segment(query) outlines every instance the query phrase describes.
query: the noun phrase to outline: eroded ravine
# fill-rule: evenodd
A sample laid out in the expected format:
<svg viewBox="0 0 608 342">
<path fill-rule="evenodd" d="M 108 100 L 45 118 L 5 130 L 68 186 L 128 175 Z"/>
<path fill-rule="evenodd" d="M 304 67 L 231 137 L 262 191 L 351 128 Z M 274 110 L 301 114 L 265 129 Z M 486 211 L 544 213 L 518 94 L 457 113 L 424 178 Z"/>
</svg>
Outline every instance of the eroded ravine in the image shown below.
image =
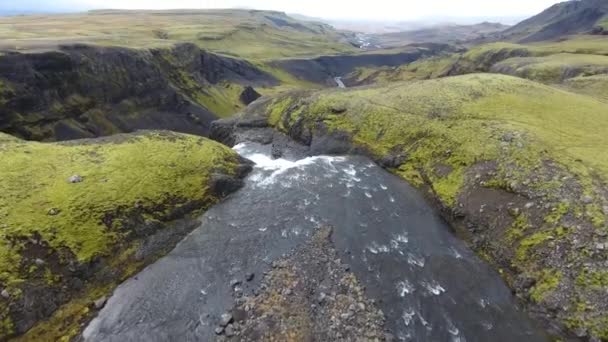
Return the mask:
<svg viewBox="0 0 608 342">
<path fill-rule="evenodd" d="M 207 212 L 200 227 L 193 232 L 170 253 L 119 287 L 96 318 L 84 331 L 86 341 L 206 341 L 215 339 L 221 315 L 233 309 L 235 283 L 245 297 L 257 292 L 266 272 L 272 269 L 272 263 L 307 242 L 320 227 L 333 227 L 332 243 L 340 259 L 366 290 L 366 295 L 385 315 L 385 328 L 399 341 L 546 341 L 527 316 L 517 309 L 511 294 L 496 272 L 480 260 L 459 240 L 451 234 L 447 226 L 416 190 L 361 156 L 338 157 L 320 156 L 291 160 L 270 158 L 270 147 L 246 143 L 235 147 L 240 154 L 256 162 L 257 166 L 247 180 L 244 188 Z"/>
</svg>

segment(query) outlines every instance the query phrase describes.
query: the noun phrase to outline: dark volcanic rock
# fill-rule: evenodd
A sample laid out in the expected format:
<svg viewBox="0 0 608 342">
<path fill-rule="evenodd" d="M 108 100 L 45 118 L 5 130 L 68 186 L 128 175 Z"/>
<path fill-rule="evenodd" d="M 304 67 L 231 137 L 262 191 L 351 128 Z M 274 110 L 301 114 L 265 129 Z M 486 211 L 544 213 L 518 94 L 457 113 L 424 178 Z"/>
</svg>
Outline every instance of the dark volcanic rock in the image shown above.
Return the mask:
<svg viewBox="0 0 608 342">
<path fill-rule="evenodd" d="M 275 66 L 285 70 L 300 79 L 306 80 L 311 82 L 336 86 L 333 77 L 338 76 L 345 75 L 359 67 L 370 66 L 384 66 L 393 67 L 398 66 L 412 62 L 421 58 L 432 56 L 444 52 L 453 52 L 455 47 L 445 44 L 426 44 L 418 46 L 413 46 L 411 51 L 394 54 L 373 54 L 353 55 L 323 56 L 312 59 L 289 59 L 277 61 L 271 63 Z"/>
<path fill-rule="evenodd" d="M 262 96 L 252 87 L 247 85 L 243 91 L 240 96 L 240 101 L 245 104 L 248 105 L 256 100 Z"/>
<path fill-rule="evenodd" d="M 26 54 L 12 53 L 0 56 L 0 88 L 0 131 L 30 140 L 65 140 L 94 137 L 143 129 L 163 129 L 207 136 L 211 121 L 218 119 L 214 112 L 199 102 L 193 101 L 205 94 L 205 89 L 221 82 L 229 82 L 249 87 L 256 85 L 271 85 L 279 83 L 272 76 L 262 71 L 249 62 L 217 55 L 201 50 L 193 44 L 182 44 L 169 49 L 137 50 L 116 47 L 64 46 L 57 52 L 35 53 Z M 255 95 L 248 91 L 248 100 Z"/>
</svg>

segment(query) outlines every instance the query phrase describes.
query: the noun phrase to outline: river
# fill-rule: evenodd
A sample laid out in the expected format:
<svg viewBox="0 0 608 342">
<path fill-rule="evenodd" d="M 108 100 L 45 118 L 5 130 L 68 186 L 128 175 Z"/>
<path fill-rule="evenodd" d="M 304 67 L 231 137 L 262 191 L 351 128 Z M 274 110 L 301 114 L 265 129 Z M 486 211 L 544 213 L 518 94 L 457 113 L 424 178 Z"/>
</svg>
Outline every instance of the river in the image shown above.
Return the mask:
<svg viewBox="0 0 608 342">
<path fill-rule="evenodd" d="M 332 239 L 339 256 L 348 262 L 352 271 L 366 288 L 367 295 L 376 300 L 386 317 L 386 326 L 399 341 L 547 341 L 528 317 L 517 308 L 511 293 L 496 272 L 472 253 L 462 241 L 455 237 L 436 212 L 414 188 L 362 156 L 322 156 L 271 160 L 269 146 L 248 143 L 235 146 L 236 151 L 257 163 L 243 188 L 204 214 L 201 225 L 188 236 L 171 252 L 118 287 L 105 306 L 84 331 L 85 341 L 212 341 L 221 314 L 233 306 L 231 280 L 249 272 L 261 275 L 271 268 L 271 263 L 305 242 L 320 225 L 331 225 L 334 229 Z M 261 277 L 256 277 L 245 291 L 250 293 L 259 283 Z"/>
</svg>

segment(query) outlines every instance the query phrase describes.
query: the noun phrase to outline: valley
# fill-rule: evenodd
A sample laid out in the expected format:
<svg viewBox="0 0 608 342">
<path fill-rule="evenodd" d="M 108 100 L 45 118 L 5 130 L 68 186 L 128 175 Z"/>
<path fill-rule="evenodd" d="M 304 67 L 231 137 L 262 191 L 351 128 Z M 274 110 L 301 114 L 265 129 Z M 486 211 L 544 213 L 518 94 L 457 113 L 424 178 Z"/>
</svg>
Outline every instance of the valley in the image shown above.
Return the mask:
<svg viewBox="0 0 608 342">
<path fill-rule="evenodd" d="M 397 33 L 342 31 L 316 19 L 263 10 L 100 10 L 69 14 L 38 14 L 0 17 L 0 341 L 354 341 L 608 341 L 608 34 L 608 3 L 604 0 L 562 2 L 514 26 L 486 22 L 474 25 L 447 24 Z"/>
</svg>

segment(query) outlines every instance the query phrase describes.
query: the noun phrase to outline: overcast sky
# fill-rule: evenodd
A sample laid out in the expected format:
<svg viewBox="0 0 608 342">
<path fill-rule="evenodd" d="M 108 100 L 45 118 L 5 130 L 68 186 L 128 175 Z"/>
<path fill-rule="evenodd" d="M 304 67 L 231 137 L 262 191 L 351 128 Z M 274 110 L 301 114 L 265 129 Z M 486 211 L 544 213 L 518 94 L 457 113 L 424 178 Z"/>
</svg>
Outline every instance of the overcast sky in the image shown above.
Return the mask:
<svg viewBox="0 0 608 342">
<path fill-rule="evenodd" d="M 0 10 L 62 11 L 101 8 L 154 9 L 185 8 L 224 8 L 243 7 L 261 9 L 271 9 L 319 17 L 334 19 L 406 20 L 413 20 L 426 17 L 490 17 L 529 16 L 537 13 L 559 1 L 549 0 L 390 0 L 368 0 L 364 1 L 354 0 L 0 0 Z"/>
</svg>

